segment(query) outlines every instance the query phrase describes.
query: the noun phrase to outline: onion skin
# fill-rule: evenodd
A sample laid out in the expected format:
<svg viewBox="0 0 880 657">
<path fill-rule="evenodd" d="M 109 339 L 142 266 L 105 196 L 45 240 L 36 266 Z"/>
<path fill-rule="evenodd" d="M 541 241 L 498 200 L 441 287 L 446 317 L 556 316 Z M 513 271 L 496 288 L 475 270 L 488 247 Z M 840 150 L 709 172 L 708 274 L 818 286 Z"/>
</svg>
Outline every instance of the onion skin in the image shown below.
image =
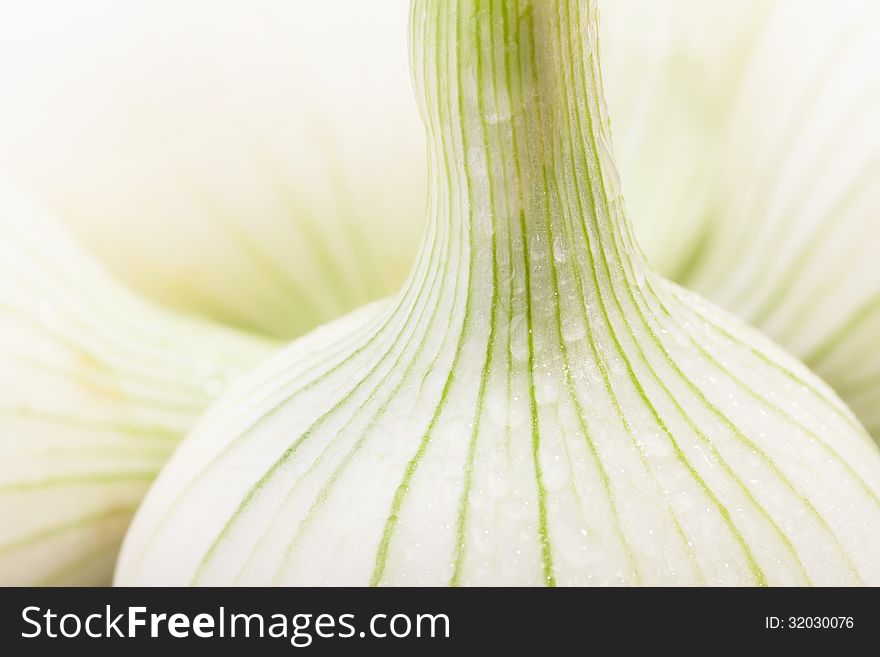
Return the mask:
<svg viewBox="0 0 880 657">
<path fill-rule="evenodd" d="M 268 357 L 276 348 L 273 343 L 170 313 L 143 302 L 108 278 L 57 224 L 30 200 L 0 189 L 0 377 L 0 585 L 109 585 L 121 541 L 134 512 L 150 484 L 179 441 L 233 378 Z"/>
<path fill-rule="evenodd" d="M 654 273 L 635 243 L 622 201 L 599 72 L 596 4 L 586 0 L 414 0 L 411 25 L 414 83 L 429 140 L 430 198 L 426 238 L 410 280 L 396 299 L 332 323 L 295 342 L 220 401 L 175 455 L 144 502 L 125 541 L 115 581 L 122 585 L 839 585 L 880 583 L 875 547 L 880 536 L 880 453 L 843 403 L 806 368 L 756 331 Z"/>
</svg>

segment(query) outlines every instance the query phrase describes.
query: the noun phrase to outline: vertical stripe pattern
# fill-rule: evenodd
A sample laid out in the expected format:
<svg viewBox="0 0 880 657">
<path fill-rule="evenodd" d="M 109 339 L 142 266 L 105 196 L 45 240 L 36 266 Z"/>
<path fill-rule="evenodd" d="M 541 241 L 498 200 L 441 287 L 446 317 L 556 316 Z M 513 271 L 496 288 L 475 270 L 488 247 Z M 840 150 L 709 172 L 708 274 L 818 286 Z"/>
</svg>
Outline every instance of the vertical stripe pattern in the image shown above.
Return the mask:
<svg viewBox="0 0 880 657">
<path fill-rule="evenodd" d="M 596 2 L 585 0 L 413 0 L 411 32 L 415 88 L 428 133 L 431 194 L 423 250 L 405 288 L 394 302 L 337 322 L 292 345 L 217 407 L 185 443 L 154 487 L 129 534 L 118 573 L 121 584 L 432 585 L 778 585 L 879 583 L 880 567 L 873 550 L 880 535 L 880 455 L 846 407 L 801 365 L 757 333 L 650 271 L 633 239 L 612 154 L 609 117 L 602 97 Z"/>
</svg>

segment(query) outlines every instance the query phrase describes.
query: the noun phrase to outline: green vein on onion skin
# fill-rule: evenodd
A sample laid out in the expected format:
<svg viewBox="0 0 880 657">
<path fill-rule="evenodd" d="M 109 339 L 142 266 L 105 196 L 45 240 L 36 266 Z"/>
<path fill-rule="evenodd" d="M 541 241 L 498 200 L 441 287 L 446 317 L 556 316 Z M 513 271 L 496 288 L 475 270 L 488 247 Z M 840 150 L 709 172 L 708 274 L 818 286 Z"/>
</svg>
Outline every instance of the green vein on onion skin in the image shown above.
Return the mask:
<svg viewBox="0 0 880 657">
<path fill-rule="evenodd" d="M 397 301 L 369 308 L 310 333 L 244 379 L 211 410 L 171 459 L 139 511 L 124 544 L 115 580 L 120 584 L 431 585 L 850 585 L 880 583 L 875 547 L 880 536 L 880 455 L 865 431 L 825 384 L 758 332 L 653 272 L 636 244 L 621 195 L 601 81 L 596 2 L 585 0 L 414 0 L 410 30 L 416 95 L 428 134 L 430 195 L 427 232 L 417 264 Z"/>
</svg>

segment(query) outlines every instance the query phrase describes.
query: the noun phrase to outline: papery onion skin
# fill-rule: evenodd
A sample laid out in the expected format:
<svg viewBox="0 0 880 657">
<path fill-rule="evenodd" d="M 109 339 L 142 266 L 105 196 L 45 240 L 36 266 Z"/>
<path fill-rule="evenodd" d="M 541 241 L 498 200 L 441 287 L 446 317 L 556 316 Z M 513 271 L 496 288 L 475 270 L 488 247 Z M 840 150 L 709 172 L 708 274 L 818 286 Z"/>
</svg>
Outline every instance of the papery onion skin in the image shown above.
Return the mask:
<svg viewBox="0 0 880 657">
<path fill-rule="evenodd" d="M 0 192 L 0 475 L 0 585 L 109 585 L 120 543 L 135 509 L 166 459 L 212 400 L 235 378 L 264 359 L 277 347 L 273 343 L 169 313 L 147 304 L 113 282 L 51 218 L 10 185 Z"/>
<path fill-rule="evenodd" d="M 126 538 L 115 581 L 122 585 L 178 584 L 379 585 L 779 585 L 880 583 L 876 546 L 880 535 L 880 454 L 844 404 L 806 368 L 758 333 L 653 273 L 635 243 L 624 211 L 601 88 L 595 3 L 584 0 L 415 0 L 411 25 L 414 79 L 430 145 L 431 198 L 424 246 L 406 288 L 394 302 L 336 322 L 296 342 L 220 402 L 175 455 L 150 493 Z"/>
</svg>

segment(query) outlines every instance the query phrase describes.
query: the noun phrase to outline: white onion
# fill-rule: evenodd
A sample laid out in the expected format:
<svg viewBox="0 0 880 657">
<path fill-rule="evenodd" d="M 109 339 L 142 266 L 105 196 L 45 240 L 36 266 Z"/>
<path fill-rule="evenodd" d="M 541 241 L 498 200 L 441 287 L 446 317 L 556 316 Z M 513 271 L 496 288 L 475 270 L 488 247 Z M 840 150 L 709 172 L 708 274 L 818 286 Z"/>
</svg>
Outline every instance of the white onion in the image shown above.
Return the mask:
<svg viewBox="0 0 880 657">
<path fill-rule="evenodd" d="M 212 400 L 236 377 L 271 354 L 273 343 L 175 315 L 142 302 L 110 280 L 44 212 L 11 188 L 0 191 L 0 468 L 0 585 L 108 584 L 124 532 L 141 498 L 170 453 Z"/>
<path fill-rule="evenodd" d="M 636 246 L 621 198 L 598 66 L 595 2 L 584 0 L 414 0 L 412 19 L 413 71 L 429 141 L 430 201 L 424 245 L 406 287 L 394 301 L 346 317 L 299 340 L 219 402 L 171 460 L 142 506 L 127 537 L 117 571 L 118 584 L 444 585 L 729 584 L 779 585 L 880 583 L 880 454 L 843 403 L 806 368 L 754 330 L 652 272 Z"/>
</svg>

